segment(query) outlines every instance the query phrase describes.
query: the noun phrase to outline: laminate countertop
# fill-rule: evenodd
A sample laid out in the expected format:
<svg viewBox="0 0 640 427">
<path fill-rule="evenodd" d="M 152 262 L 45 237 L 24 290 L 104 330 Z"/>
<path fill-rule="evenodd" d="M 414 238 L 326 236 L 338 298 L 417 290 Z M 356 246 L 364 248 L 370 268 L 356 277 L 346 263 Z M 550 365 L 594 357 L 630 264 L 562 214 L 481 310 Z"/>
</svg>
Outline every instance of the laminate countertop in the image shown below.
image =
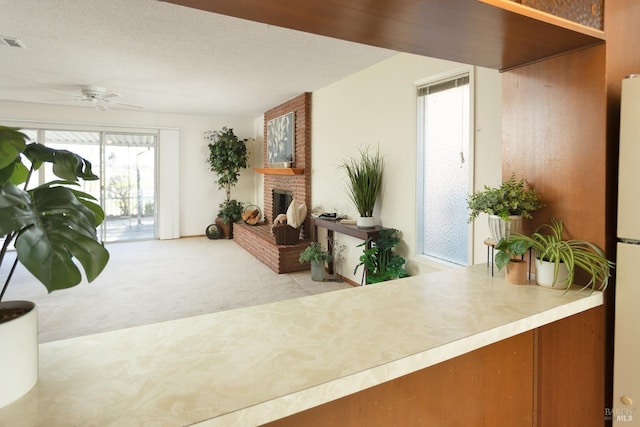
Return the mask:
<svg viewBox="0 0 640 427">
<path fill-rule="evenodd" d="M 436 364 L 504 339 L 601 305 L 603 300 L 601 292 L 573 291 L 567 293 L 534 285 L 518 286 L 506 284 L 503 275 L 492 277 L 483 264 L 383 283 L 177 320 L 40 344 L 40 381 L 25 397 L 0 410 L 0 426 L 252 426 L 278 419 Z"/>
</svg>

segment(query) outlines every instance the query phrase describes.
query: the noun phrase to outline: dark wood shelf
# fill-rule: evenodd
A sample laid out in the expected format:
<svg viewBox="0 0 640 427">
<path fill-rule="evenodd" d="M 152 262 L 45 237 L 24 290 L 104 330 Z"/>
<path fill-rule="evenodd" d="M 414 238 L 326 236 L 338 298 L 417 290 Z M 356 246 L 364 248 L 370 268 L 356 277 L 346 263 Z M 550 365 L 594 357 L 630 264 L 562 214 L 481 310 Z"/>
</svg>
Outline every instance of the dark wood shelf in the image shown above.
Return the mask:
<svg viewBox="0 0 640 427">
<path fill-rule="evenodd" d="M 308 0 L 296 1 L 294 7 L 289 0 L 273 0 L 266 2 L 251 0 L 165 0 L 172 3 L 278 26 L 394 50 L 502 70 L 506 70 L 605 42 L 604 32 L 506 0 L 404 0 L 401 7 L 389 7 L 385 0 L 344 2 Z M 369 28 L 383 28 L 385 31 L 362 31 L 362 24 Z"/>
<path fill-rule="evenodd" d="M 255 168 L 255 171 L 261 174 L 268 175 L 300 175 L 304 174 L 304 168 Z"/>
</svg>

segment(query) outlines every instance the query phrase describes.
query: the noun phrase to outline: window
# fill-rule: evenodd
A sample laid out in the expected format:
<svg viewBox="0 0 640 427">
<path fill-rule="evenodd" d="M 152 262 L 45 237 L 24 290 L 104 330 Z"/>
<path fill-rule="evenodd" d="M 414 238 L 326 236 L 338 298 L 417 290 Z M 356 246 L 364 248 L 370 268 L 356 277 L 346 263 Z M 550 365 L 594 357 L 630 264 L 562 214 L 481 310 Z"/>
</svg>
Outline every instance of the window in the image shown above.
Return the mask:
<svg viewBox="0 0 640 427">
<path fill-rule="evenodd" d="M 418 245 L 417 252 L 442 261 L 462 265 L 469 264 L 469 230 L 466 198 L 470 187 L 470 128 L 471 107 L 470 96 L 470 81 L 469 74 L 465 73 L 427 84 L 418 87 L 418 228 Z"/>
</svg>

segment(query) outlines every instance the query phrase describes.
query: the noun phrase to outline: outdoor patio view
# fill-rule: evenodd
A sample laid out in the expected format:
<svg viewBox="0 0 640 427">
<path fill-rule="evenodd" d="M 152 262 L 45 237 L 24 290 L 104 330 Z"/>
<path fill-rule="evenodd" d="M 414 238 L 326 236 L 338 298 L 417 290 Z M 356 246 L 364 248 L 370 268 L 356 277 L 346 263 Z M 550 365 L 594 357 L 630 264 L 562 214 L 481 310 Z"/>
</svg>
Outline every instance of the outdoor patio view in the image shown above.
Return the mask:
<svg viewBox="0 0 640 427">
<path fill-rule="evenodd" d="M 100 176 L 101 180 L 82 182 L 82 190 L 97 198 L 105 210 L 106 218 L 98 231 L 103 241 L 107 242 L 155 239 L 155 168 L 156 136 L 148 134 L 118 133 L 49 130 L 26 130 L 25 133 L 34 141 L 42 142 L 49 147 L 73 151 L 91 162 L 95 173 Z M 46 165 L 40 175 L 40 181 L 54 179 L 50 165 Z"/>
</svg>

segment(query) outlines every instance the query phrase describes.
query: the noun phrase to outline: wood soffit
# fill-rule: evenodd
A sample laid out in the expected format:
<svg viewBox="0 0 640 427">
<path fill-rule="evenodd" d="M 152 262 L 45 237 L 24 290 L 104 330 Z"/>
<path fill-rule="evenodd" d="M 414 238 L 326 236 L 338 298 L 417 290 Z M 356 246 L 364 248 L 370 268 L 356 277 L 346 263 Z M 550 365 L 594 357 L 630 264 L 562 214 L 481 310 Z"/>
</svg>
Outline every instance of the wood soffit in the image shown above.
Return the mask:
<svg viewBox="0 0 640 427">
<path fill-rule="evenodd" d="M 171 3 L 315 34 L 421 55 L 501 70 L 505 70 L 604 42 L 604 32 L 549 15 L 508 0 L 353 0 L 347 2 L 337 0 L 164 0 Z"/>
</svg>

